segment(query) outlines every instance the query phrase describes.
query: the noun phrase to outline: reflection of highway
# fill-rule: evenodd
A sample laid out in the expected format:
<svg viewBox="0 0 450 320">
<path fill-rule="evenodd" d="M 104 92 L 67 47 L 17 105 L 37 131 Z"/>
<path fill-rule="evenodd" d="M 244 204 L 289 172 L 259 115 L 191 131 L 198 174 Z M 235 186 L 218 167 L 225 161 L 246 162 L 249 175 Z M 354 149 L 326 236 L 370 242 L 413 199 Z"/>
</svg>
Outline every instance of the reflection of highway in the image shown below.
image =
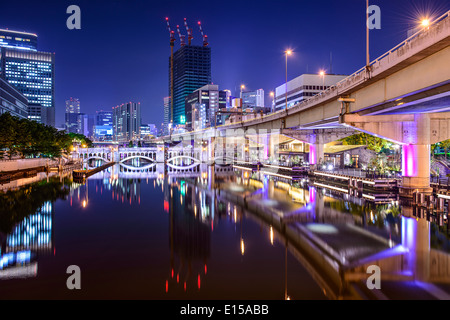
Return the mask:
<svg viewBox="0 0 450 320">
<path fill-rule="evenodd" d="M 405 217 L 397 218 L 388 223 L 385 218 L 368 206 L 360 206 L 352 212 L 349 207 L 351 201 L 340 199 L 337 204 L 343 204 L 345 210 L 341 210 L 333 203 L 334 199 L 326 196 L 324 190 L 308 187 L 303 188 L 295 187 L 281 180 L 269 179 L 262 174 L 244 171 L 228 181 L 216 181 L 197 186 L 203 187 L 203 191 L 216 202 L 232 203 L 250 212 L 249 216 L 270 228 L 271 242 L 276 236 L 302 264 L 321 287 L 325 295 L 332 299 L 379 298 L 383 294 L 366 289 L 365 282 L 369 276 L 366 271 L 369 265 L 375 264 L 383 270 L 382 279 L 391 281 L 428 280 L 437 278 L 431 274 L 422 272 L 438 263 L 449 263 L 448 255 L 426 250 L 429 239 L 429 230 L 420 226 L 429 223 Z M 376 224 L 389 225 L 383 229 L 375 228 Z M 208 185 L 216 185 L 216 190 L 208 188 Z M 242 251 L 245 244 L 242 239 Z M 358 198 L 361 204 L 365 202 Z"/>
</svg>

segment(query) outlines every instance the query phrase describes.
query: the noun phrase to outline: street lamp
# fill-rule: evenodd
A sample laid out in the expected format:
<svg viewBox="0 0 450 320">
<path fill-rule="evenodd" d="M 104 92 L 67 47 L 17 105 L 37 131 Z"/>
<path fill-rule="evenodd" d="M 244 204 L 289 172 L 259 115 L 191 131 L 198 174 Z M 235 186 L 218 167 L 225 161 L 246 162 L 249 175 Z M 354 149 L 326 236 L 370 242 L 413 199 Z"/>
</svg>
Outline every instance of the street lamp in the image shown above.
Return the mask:
<svg viewBox="0 0 450 320">
<path fill-rule="evenodd" d="M 324 79 L 325 73 L 322 69 L 319 73 L 319 74 L 322 78 L 322 91 L 323 91 L 325 90 L 324 85 Z"/>
<path fill-rule="evenodd" d="M 421 26 L 424 27 L 428 27 L 430 24 L 430 20 L 426 18 L 425 18 L 421 20 Z"/>
<path fill-rule="evenodd" d="M 272 98 L 272 108 L 271 109 L 273 110 L 271 110 L 273 113 L 275 108 L 274 103 L 274 92 L 272 91 L 271 90 L 270 95 Z"/>
<path fill-rule="evenodd" d="M 289 49 L 285 51 L 286 65 L 286 86 L 285 90 L 286 98 L 285 96 L 286 106 L 286 111 L 288 107 L 287 102 L 287 59 L 288 55 L 291 55 L 292 54 L 292 50 Z"/>
</svg>

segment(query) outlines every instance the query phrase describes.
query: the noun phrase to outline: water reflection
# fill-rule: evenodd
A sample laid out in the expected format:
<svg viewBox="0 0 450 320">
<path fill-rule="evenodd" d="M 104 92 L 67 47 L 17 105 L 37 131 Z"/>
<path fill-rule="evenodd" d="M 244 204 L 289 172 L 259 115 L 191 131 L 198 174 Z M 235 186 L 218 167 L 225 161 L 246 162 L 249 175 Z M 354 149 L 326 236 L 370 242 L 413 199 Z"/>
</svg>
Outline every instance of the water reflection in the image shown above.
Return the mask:
<svg viewBox="0 0 450 320">
<path fill-rule="evenodd" d="M 44 255 L 53 252 L 55 244 L 74 255 L 71 260 L 84 265 L 86 272 L 94 274 L 85 286 L 97 284 L 107 268 L 122 291 L 116 295 L 106 289 L 93 293 L 87 289 L 82 292 L 89 297 L 136 297 L 204 299 L 355 299 L 355 287 L 367 279 L 367 265 L 380 265 L 387 280 L 449 281 L 449 273 L 441 267 L 448 264 L 448 245 L 446 212 L 435 220 L 425 217 L 434 215 L 422 209 L 408 209 L 395 202 L 378 205 L 350 194 L 309 185 L 307 179 L 296 182 L 247 170 L 236 170 L 230 167 L 198 165 L 197 170 L 170 170 L 156 163 L 151 169 L 144 167 L 130 169 L 121 165 L 115 165 L 90 177 L 85 184 L 73 184 L 70 179 L 52 181 L 1 195 L 0 223 L 2 247 L 1 272 L 16 267 L 36 266 L 24 273 L 39 278 L 36 265 Z M 63 271 L 68 263 L 67 258 L 54 256 L 49 261 Z M 140 280 L 133 285 L 129 284 L 131 274 Z M 10 282 L 8 294 L 14 293 L 14 282 Z M 55 224 L 60 228 L 55 238 Z M 130 286 L 134 291 L 125 291 Z"/>
<path fill-rule="evenodd" d="M 0 279 L 6 279 L 36 277 L 37 273 L 37 256 L 40 254 L 48 254 L 54 252 L 53 231 L 53 221 L 54 215 L 53 204 L 55 200 L 65 198 L 68 194 L 71 181 L 60 177 L 49 177 L 42 182 L 33 183 L 17 190 L 0 193 Z"/>
</svg>

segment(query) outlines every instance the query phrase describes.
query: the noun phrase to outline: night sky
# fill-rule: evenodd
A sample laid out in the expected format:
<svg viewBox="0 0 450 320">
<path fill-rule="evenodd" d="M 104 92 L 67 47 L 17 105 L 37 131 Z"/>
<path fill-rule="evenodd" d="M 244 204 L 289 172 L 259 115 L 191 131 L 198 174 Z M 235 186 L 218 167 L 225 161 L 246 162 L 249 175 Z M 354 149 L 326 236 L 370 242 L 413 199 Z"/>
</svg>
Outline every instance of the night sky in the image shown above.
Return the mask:
<svg viewBox="0 0 450 320">
<path fill-rule="evenodd" d="M 143 123 L 156 123 L 159 127 L 163 119 L 163 97 L 168 95 L 168 58 L 170 54 L 169 36 L 164 17 L 169 17 L 173 30 L 179 23 L 182 33 L 187 34 L 182 21 L 185 17 L 194 32 L 193 44 L 201 45 L 202 41 L 196 21 L 201 21 L 212 51 L 212 81 L 222 89 L 229 89 L 237 95 L 241 84 L 252 90 L 263 88 L 266 94 L 266 106 L 270 103 L 269 92 L 285 82 L 285 62 L 284 51 L 290 47 L 295 52 L 288 60 L 288 79 L 307 73 L 317 73 L 321 68 L 330 73 L 330 51 L 332 55 L 332 74 L 350 74 L 365 65 L 365 0 L 340 0 L 252 1 L 248 0 L 232 1 L 153 1 L 135 0 L 5 1 L 1 3 L 0 18 L 0 28 L 37 33 L 39 51 L 56 52 L 56 125 L 60 126 L 64 122 L 65 100 L 71 97 L 80 98 L 82 113 L 93 113 L 99 109 L 108 110 L 117 105 L 128 101 L 141 102 Z M 444 0 L 370 0 L 370 4 L 378 5 L 381 10 L 381 30 L 370 30 L 370 57 L 374 59 L 404 40 L 408 29 L 416 25 L 423 15 L 437 17 L 450 9 Z M 67 7 L 74 4 L 81 8 L 81 30 L 70 30 L 66 28 Z M 180 48 L 178 35 L 174 50 Z"/>
</svg>

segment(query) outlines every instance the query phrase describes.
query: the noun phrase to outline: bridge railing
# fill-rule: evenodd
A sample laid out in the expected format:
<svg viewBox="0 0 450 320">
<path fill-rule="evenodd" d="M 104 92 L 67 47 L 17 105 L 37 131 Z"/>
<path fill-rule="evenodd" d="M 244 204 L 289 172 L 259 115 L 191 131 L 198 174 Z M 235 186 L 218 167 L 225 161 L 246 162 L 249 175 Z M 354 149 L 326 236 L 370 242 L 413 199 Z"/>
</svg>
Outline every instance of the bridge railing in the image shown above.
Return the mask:
<svg viewBox="0 0 450 320">
<path fill-rule="evenodd" d="M 331 170 L 321 169 L 325 172 L 327 172 L 331 174 L 338 174 L 350 176 L 355 177 L 373 179 L 392 179 L 401 178 L 401 173 L 397 172 L 381 172 L 370 170 L 366 170 L 359 168 L 334 168 Z"/>
</svg>

